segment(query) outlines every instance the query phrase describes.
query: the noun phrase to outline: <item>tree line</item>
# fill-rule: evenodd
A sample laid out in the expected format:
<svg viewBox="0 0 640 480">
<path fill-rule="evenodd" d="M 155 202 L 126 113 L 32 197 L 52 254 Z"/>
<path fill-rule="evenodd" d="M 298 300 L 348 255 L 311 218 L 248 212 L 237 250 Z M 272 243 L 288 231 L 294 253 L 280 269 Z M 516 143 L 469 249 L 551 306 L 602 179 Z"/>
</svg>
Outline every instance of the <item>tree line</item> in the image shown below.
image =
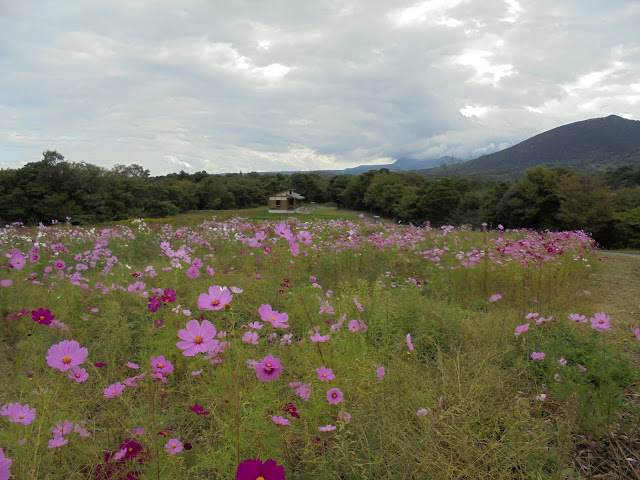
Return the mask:
<svg viewBox="0 0 640 480">
<path fill-rule="evenodd" d="M 322 175 L 318 173 L 259 173 L 212 175 L 204 171 L 193 173 L 180 172 L 152 178 L 148 171 L 137 165 L 120 165 L 107 169 L 84 162 L 67 162 L 57 151 L 46 151 L 41 161 L 30 163 L 21 168 L 0 171 L 0 222 L 4 224 L 16 221 L 32 224 L 70 217 L 77 223 L 87 224 L 138 217 L 168 217 L 191 210 L 236 209 L 265 206 L 268 195 L 290 188 L 304 196 L 306 202 L 331 202 L 343 208 L 366 211 L 407 223 L 420 224 L 429 221 L 432 226 L 469 224 L 477 228 L 484 222 L 494 227 L 500 224 L 507 228 L 562 229 L 580 229 L 592 232 L 597 241 L 605 246 L 640 248 L 640 168 L 627 166 L 601 173 L 576 172 L 562 167 L 546 168 L 540 166 L 527 170 L 523 177 L 515 181 L 462 177 L 428 178 L 412 172 L 392 172 L 385 168 L 356 175 Z"/>
</svg>

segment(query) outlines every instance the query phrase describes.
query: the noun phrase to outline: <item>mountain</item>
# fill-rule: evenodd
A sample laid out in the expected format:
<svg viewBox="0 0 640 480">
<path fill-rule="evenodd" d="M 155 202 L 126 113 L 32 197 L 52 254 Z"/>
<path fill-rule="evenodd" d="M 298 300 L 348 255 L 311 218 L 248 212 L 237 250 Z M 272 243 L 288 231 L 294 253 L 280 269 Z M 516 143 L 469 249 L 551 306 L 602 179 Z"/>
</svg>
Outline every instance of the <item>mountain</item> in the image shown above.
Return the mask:
<svg viewBox="0 0 640 480">
<path fill-rule="evenodd" d="M 539 165 L 547 167 L 562 166 L 575 170 L 590 171 L 606 170 L 625 165 L 640 166 L 640 121 L 630 120 L 614 115 L 586 120 L 561 126 L 535 136 L 506 149 L 446 168 L 421 169 L 419 173 L 429 176 L 451 175 L 454 171 L 456 176 L 478 176 L 496 178 L 513 178 L 521 176 L 526 169 Z"/>
<path fill-rule="evenodd" d="M 370 165 L 362 165 L 355 167 L 347 168 L 343 170 L 335 170 L 323 171 L 322 173 L 354 175 L 373 170 L 379 170 L 385 168 L 391 171 L 409 171 L 429 169 L 438 167 L 444 165 L 456 164 L 462 161 L 454 157 L 445 156 L 437 159 L 433 159 L 419 160 L 407 158 L 400 158 L 390 164 Z"/>
</svg>

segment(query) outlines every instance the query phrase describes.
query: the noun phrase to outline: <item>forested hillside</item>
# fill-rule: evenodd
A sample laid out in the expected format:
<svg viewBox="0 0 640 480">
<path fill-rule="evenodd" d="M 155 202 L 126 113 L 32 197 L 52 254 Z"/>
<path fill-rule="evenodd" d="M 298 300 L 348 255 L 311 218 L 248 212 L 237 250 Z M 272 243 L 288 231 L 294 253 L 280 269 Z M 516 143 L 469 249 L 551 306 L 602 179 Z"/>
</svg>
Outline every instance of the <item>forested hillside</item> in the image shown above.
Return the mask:
<svg viewBox="0 0 640 480">
<path fill-rule="evenodd" d="M 166 217 L 190 210 L 233 209 L 265 206 L 268 195 L 290 188 L 305 196 L 305 202 L 332 202 L 340 207 L 366 211 L 406 223 L 422 224 L 429 221 L 431 226 L 468 224 L 478 228 L 484 223 L 494 227 L 548 229 L 582 229 L 593 233 L 597 241 L 606 246 L 640 247 L 640 167 L 624 166 L 607 172 L 593 173 L 576 172 L 562 167 L 547 168 L 540 166 L 530 169 L 519 180 L 495 180 L 456 176 L 430 179 L 413 172 L 394 172 L 384 169 L 353 175 L 326 176 L 317 173 L 269 174 L 250 173 L 244 174 L 211 175 L 203 171 L 191 174 L 182 172 L 161 177 L 150 177 L 149 172 L 138 165 L 118 165 L 109 170 L 91 164 L 66 162 L 59 152 L 46 151 L 41 161 L 28 164 L 20 169 L 0 171 L 0 222 L 46 223 L 70 217 L 74 223 L 93 223 L 139 217 Z"/>
</svg>

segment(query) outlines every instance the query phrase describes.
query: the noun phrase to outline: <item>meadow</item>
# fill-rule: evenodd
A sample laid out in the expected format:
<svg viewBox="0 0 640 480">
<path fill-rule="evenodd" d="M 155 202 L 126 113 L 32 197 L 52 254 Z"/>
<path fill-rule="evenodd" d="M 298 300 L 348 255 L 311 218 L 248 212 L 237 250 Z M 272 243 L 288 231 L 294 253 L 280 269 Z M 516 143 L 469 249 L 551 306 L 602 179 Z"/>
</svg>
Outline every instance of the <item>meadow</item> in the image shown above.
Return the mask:
<svg viewBox="0 0 640 480">
<path fill-rule="evenodd" d="M 311 216 L 270 216 L 264 209 L 230 212 L 203 212 L 166 219 L 138 219 L 90 227 L 73 226 L 69 221 L 29 228 L 17 222 L 0 230 L 0 449 L 0 478 L 33 479 L 359 479 L 517 479 L 640 478 L 638 359 L 640 352 L 637 287 L 639 260 L 607 257 L 586 233 L 400 225 L 319 208 Z"/>
</svg>

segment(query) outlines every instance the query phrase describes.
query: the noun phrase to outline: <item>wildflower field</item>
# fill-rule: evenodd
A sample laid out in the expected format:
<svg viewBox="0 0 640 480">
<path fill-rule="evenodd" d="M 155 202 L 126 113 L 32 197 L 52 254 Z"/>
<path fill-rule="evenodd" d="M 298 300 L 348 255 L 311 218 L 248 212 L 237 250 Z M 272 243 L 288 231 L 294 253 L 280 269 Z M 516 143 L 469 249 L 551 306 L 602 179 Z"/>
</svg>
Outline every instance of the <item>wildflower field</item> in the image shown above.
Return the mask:
<svg viewBox="0 0 640 480">
<path fill-rule="evenodd" d="M 606 287 L 593 279 L 608 263 L 585 232 L 543 232 L 398 225 L 359 218 L 248 218 L 238 216 L 189 222 L 138 220 L 91 228 L 60 224 L 30 228 L 15 223 L 0 230 L 0 479 L 310 479 L 640 478 L 638 384 L 639 331 L 627 314 L 607 303 Z"/>
</svg>

